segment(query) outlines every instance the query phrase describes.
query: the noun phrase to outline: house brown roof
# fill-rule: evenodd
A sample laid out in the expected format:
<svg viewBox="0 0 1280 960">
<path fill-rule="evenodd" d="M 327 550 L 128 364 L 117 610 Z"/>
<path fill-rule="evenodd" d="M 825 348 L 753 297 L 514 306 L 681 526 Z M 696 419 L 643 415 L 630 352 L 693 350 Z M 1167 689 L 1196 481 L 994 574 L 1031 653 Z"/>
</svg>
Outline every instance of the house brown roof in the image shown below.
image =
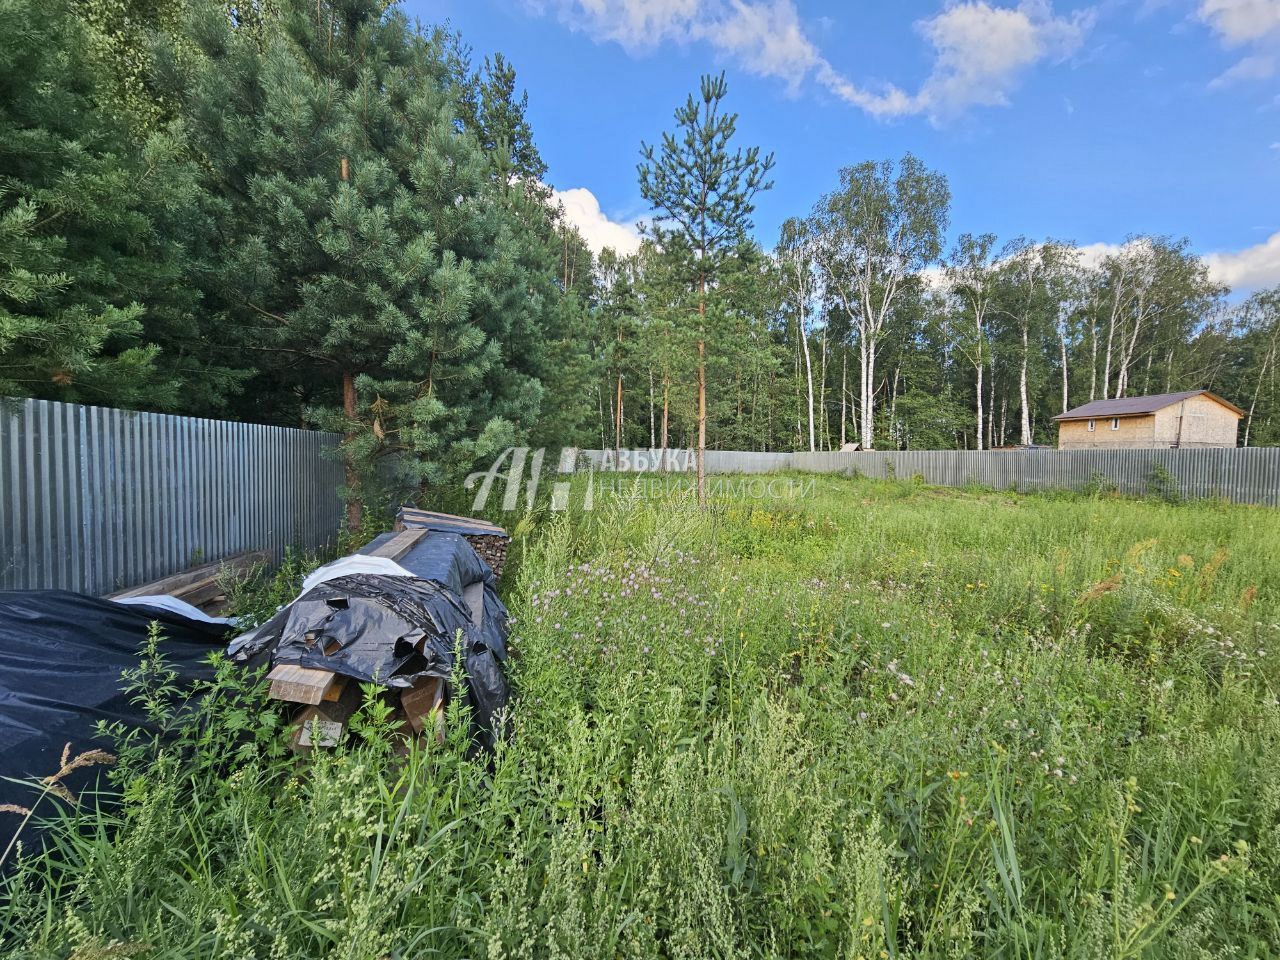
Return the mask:
<svg viewBox="0 0 1280 960">
<path fill-rule="evenodd" d="M 1132 416 L 1150 414 L 1190 398 L 1202 395 L 1209 397 L 1239 415 L 1243 415 L 1245 411 L 1207 390 L 1194 390 L 1183 392 L 1092 401 L 1054 417 L 1057 421 L 1098 418 Z"/>
</svg>

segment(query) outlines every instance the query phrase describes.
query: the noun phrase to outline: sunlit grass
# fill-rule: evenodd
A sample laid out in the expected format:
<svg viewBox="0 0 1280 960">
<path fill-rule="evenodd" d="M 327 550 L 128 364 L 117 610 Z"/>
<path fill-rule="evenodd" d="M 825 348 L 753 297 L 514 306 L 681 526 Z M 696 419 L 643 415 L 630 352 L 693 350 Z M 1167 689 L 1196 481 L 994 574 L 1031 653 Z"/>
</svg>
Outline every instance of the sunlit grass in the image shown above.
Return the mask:
<svg viewBox="0 0 1280 960">
<path fill-rule="evenodd" d="M 910 483 L 817 478 L 807 495 L 788 500 L 722 498 L 701 515 L 688 498 L 598 497 L 591 513 L 544 514 L 531 524 L 507 592 L 515 622 L 511 740 L 490 763 L 457 741 L 390 762 L 375 748 L 350 748 L 304 770 L 270 755 L 271 730 L 242 733 L 262 703 L 225 697 L 193 749 L 204 758 L 121 765 L 131 793 L 111 840 L 90 821 L 45 859 L 32 861 L 4 931 L 15 955 L 89 957 L 117 942 L 148 956 L 555 956 L 1130 957 L 1268 955 L 1280 948 L 1280 669 L 1280 512 L 1246 507 L 932 489 Z"/>
</svg>

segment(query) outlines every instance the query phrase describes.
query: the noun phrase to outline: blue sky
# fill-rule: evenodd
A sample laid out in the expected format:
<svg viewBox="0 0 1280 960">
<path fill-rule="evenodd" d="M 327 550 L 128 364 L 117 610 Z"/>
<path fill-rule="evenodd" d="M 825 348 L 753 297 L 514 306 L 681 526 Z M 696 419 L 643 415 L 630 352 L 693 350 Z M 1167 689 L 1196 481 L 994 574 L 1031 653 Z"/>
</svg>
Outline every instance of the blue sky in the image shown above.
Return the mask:
<svg viewBox="0 0 1280 960">
<path fill-rule="evenodd" d="M 1188 236 L 1219 278 L 1241 291 L 1280 283 L 1280 0 L 1100 0 L 1092 4 L 1042 0 L 908 0 L 886 3 L 821 0 L 405 0 L 408 11 L 426 22 L 450 22 L 480 58 L 499 50 L 512 61 L 529 96 L 531 120 L 553 184 L 591 243 L 627 246 L 646 210 L 635 183 L 640 141 L 657 139 L 702 72 L 725 70 L 742 141 L 776 153 L 775 188 L 757 204 L 757 239 L 771 247 L 783 218 L 806 213 L 847 164 L 914 153 L 950 178 L 953 230 L 1067 239 L 1099 251 L 1134 232 Z"/>
</svg>

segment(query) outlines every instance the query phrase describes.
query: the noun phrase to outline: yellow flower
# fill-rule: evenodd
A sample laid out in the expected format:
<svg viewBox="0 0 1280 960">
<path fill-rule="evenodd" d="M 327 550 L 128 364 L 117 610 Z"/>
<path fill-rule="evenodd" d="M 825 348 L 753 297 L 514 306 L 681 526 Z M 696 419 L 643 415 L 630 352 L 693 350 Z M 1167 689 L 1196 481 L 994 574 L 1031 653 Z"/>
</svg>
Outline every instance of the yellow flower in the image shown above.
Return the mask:
<svg viewBox="0 0 1280 960">
<path fill-rule="evenodd" d="M 864 917 L 863 924 L 864 927 L 871 927 L 874 923 L 874 919 L 870 916 Z"/>
<path fill-rule="evenodd" d="M 1175 893 L 1172 889 L 1168 889 L 1165 894 L 1165 901 L 1172 901 L 1177 898 Z"/>
</svg>

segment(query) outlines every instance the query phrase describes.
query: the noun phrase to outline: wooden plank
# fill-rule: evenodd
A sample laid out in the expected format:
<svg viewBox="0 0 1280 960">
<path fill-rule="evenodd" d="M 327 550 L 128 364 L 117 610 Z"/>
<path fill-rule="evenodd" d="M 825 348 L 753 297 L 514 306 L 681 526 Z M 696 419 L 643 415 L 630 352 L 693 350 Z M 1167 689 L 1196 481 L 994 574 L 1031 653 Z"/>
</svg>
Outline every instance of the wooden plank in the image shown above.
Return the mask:
<svg viewBox="0 0 1280 960">
<path fill-rule="evenodd" d="M 166 594 L 175 595 L 179 592 L 211 578 L 217 578 L 227 566 L 236 571 L 248 569 L 256 564 L 265 563 L 270 559 L 268 553 L 261 551 L 252 551 L 198 566 L 133 588 L 108 595 L 107 599 L 119 599 Z"/>
<path fill-rule="evenodd" d="M 349 678 L 342 676 L 336 676 L 335 681 L 323 695 L 322 700 L 328 702 L 335 702 L 339 700 L 349 683 Z"/>
<path fill-rule="evenodd" d="M 415 733 L 422 734 L 428 728 L 434 729 L 437 742 L 444 742 L 443 682 L 440 678 L 430 677 L 421 681 L 413 687 L 401 692 L 401 705 Z"/>
<path fill-rule="evenodd" d="M 220 583 L 221 579 L 219 575 L 214 575 L 172 593 L 175 598 L 199 607 L 210 602 L 216 597 L 224 592 Z"/>
<path fill-rule="evenodd" d="M 292 725 L 291 746 L 295 753 L 306 753 L 314 747 L 329 748 L 337 745 L 345 736 L 349 719 L 357 711 L 362 701 L 363 692 L 360 684 L 349 678 L 339 676 L 328 694 L 320 704 L 306 707 L 296 716 Z M 315 722 L 319 723 L 319 742 L 314 741 L 309 727 Z"/>
<path fill-rule="evenodd" d="M 415 528 L 401 532 L 368 555 L 397 561 L 403 557 L 409 552 L 424 538 L 428 535 L 429 531 L 424 528 Z"/>
<path fill-rule="evenodd" d="M 343 723 L 322 718 L 314 707 L 308 707 L 300 716 L 297 728 L 293 736 L 292 743 L 295 750 L 301 752 L 299 748 L 311 748 L 315 747 L 330 748 L 336 747 L 346 733 Z"/>
<path fill-rule="evenodd" d="M 267 675 L 270 682 L 269 698 L 313 705 L 320 704 L 328 691 L 336 682 L 336 675 L 328 671 L 307 668 L 294 664 L 279 664 Z"/>
<path fill-rule="evenodd" d="M 432 526 L 441 531 L 448 532 L 460 532 L 478 529 L 485 531 L 481 535 L 490 535 L 510 538 L 505 529 L 487 520 L 406 507 L 402 507 L 397 516 L 398 528 L 408 528 L 409 523 Z"/>
</svg>

